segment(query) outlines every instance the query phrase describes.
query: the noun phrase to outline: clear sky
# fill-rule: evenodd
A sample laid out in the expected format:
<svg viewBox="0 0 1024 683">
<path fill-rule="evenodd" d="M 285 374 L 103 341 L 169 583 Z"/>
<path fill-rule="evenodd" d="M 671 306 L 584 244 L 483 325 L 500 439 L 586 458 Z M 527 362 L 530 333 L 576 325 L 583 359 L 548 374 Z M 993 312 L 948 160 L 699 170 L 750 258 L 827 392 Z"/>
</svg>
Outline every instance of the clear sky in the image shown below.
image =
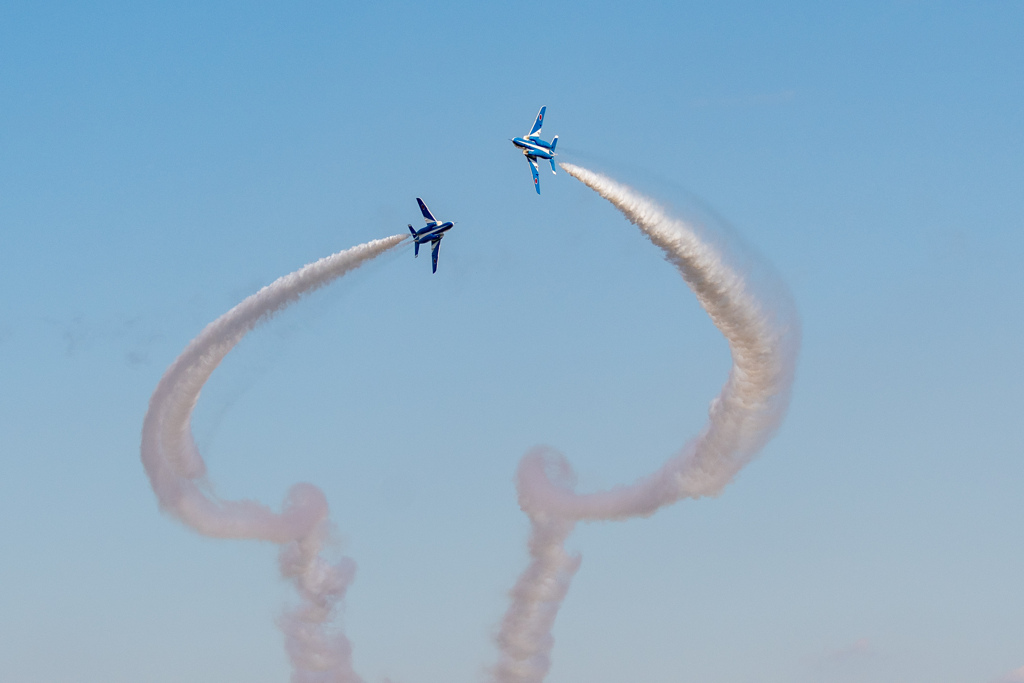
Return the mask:
<svg viewBox="0 0 1024 683">
<path fill-rule="evenodd" d="M 727 346 L 675 272 L 620 214 L 566 174 L 541 174 L 542 196 L 534 194 L 527 164 L 507 139 L 526 132 L 542 103 L 561 158 L 610 174 L 747 245 L 789 287 L 804 327 L 790 416 L 760 457 L 717 499 L 684 502 L 643 521 L 581 525 L 569 543 L 584 559 L 556 625 L 552 682 L 971 683 L 1024 680 L 1024 351 L 1024 3 L 968 3 L 490 3 L 2 3 L 0 10 L 0 675 L 6 682 L 287 681 L 289 668 L 275 618 L 293 598 L 269 544 L 204 539 L 159 512 L 139 459 L 139 434 L 148 399 L 165 368 L 205 324 L 260 287 L 314 259 L 419 222 L 416 195 L 457 226 L 444 241 L 437 275 L 408 245 L 297 305 L 244 341 L 216 373 L 198 405 L 194 429 L 218 493 L 278 504 L 292 482 L 313 481 L 328 494 L 341 545 L 360 567 L 343 615 L 358 670 L 369 683 L 478 681 L 497 655 L 491 639 L 526 557 L 527 520 L 517 506 L 513 478 L 518 459 L 534 444 L 550 444 L 571 458 L 585 491 L 631 481 L 655 468 L 700 428 L 730 366 Z"/>
</svg>

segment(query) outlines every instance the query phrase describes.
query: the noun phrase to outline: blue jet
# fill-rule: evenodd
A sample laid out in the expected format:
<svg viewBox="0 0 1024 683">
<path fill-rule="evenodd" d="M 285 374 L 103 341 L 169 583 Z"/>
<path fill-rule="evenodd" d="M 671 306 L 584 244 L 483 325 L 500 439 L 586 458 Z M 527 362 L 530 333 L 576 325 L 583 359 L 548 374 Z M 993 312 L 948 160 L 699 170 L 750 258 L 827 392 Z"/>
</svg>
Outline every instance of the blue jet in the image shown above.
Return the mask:
<svg viewBox="0 0 1024 683">
<path fill-rule="evenodd" d="M 432 245 L 432 272 L 436 274 L 439 248 L 440 242 L 446 232 L 455 225 L 450 221 L 439 224 L 421 198 L 416 198 L 427 226 L 417 231 L 410 223 L 408 227 L 414 239 L 414 256 L 418 257 L 419 248 L 421 244 L 428 242 Z"/>
<path fill-rule="evenodd" d="M 536 192 L 540 195 L 539 180 L 538 158 L 549 160 L 553 175 L 556 171 L 553 158 L 558 139 L 557 134 L 550 143 L 540 138 L 546 107 L 545 105 L 540 110 L 533 126 L 529 134 L 521 138 L 517 137 L 511 140 L 516 147 L 522 149 L 531 167 Z"/>
</svg>

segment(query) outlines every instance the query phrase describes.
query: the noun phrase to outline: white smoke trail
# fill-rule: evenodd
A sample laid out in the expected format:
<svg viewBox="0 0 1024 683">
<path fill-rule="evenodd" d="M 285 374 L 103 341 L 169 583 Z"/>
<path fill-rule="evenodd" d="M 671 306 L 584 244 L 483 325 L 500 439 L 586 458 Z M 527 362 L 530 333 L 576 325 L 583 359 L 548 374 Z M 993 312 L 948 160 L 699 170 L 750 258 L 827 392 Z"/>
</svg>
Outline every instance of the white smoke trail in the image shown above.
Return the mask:
<svg viewBox="0 0 1024 683">
<path fill-rule="evenodd" d="M 306 294 L 329 283 L 402 242 L 408 235 L 397 235 L 351 248 L 307 265 L 260 290 L 208 325 L 168 368 L 151 397 L 142 432 L 141 458 L 161 508 L 203 535 L 221 538 L 256 539 L 281 544 L 279 563 L 282 575 L 294 584 L 302 600 L 299 606 L 279 620 L 293 668 L 292 683 L 357 683 L 361 680 L 352 669 L 350 644 L 344 634 L 331 629 L 331 619 L 354 576 L 355 564 L 347 558 L 332 566 L 319 553 L 329 534 L 328 506 L 322 491 L 310 484 L 296 484 L 289 490 L 281 514 L 251 500 L 227 501 L 216 498 L 205 478 L 205 465 L 191 432 L 191 416 L 205 382 L 231 349 L 254 327 Z"/>
<path fill-rule="evenodd" d="M 499 661 L 493 672 L 497 683 L 541 683 L 550 666 L 551 627 L 580 559 L 567 556 L 563 544 L 578 520 L 615 520 L 648 515 L 681 499 L 717 495 L 772 436 L 787 409 L 799 340 L 799 326 L 786 307 L 773 307 L 756 296 L 743 274 L 728 264 L 721 253 L 685 222 L 668 216 L 658 204 L 610 178 L 570 164 L 560 164 L 563 169 L 608 200 L 664 252 L 667 260 L 674 264 L 729 344 L 734 365 L 718 397 L 711 402 L 708 424 L 684 449 L 652 474 L 632 484 L 603 492 L 581 495 L 572 491 L 573 473 L 563 456 L 542 449 L 529 453 L 520 464 L 517 483 L 520 504 L 531 520 L 530 554 L 532 561 L 511 592 L 511 602 L 498 634 Z"/>
</svg>

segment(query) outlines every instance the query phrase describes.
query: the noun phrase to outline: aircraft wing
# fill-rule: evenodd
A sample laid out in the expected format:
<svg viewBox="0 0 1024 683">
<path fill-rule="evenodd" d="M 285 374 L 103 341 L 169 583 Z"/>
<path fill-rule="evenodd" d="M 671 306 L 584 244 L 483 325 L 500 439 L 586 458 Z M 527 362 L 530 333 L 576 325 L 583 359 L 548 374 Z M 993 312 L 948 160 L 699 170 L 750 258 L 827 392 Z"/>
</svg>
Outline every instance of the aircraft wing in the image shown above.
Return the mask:
<svg viewBox="0 0 1024 683">
<path fill-rule="evenodd" d="M 438 239 L 432 242 L 432 272 L 436 274 L 437 267 L 437 263 L 439 251 L 439 246 L 441 241 L 442 240 Z"/>
<path fill-rule="evenodd" d="M 537 193 L 540 194 L 539 181 L 539 171 L 537 162 L 533 158 L 527 157 L 527 159 L 531 167 L 532 174 L 535 187 Z"/>
<path fill-rule="evenodd" d="M 425 220 L 428 225 L 437 223 L 436 219 L 433 216 L 430 211 L 421 198 L 417 198 L 418 203 L 422 214 Z"/>
<path fill-rule="evenodd" d="M 543 123 L 543 119 L 546 111 L 546 106 L 542 106 L 539 112 L 535 122 L 528 136 L 526 137 L 531 137 L 536 135 L 540 135 Z"/>
</svg>

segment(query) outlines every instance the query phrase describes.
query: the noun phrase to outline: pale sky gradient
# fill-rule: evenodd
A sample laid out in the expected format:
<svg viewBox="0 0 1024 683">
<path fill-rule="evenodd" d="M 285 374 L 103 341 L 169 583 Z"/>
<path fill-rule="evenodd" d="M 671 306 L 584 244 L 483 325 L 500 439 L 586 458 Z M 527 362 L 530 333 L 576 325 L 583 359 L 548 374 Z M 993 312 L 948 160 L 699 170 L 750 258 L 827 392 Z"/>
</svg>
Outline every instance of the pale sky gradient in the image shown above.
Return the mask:
<svg viewBox="0 0 1024 683">
<path fill-rule="evenodd" d="M 536 443 L 564 451 L 588 491 L 634 480 L 675 452 L 701 425 L 730 365 L 726 345 L 672 268 L 616 211 L 564 173 L 543 175 L 536 197 L 526 163 L 507 140 L 526 132 L 542 103 L 563 159 L 615 176 L 743 245 L 792 292 L 804 329 L 791 411 L 776 439 L 720 498 L 679 504 L 646 520 L 581 526 L 568 544 L 584 558 L 557 624 L 551 683 L 825 683 L 987 683 L 1011 679 L 1024 663 L 1024 352 L 1024 40 L 1024 3 L 980 3 L 594 3 L 590 4 L 92 3 L 7 2 L 0 7 L 0 531 L 0 679 L 21 682 L 287 681 L 288 665 L 275 617 L 292 598 L 267 544 L 205 540 L 160 514 L 139 460 L 139 434 L 148 399 L 165 368 L 205 324 L 260 287 L 307 262 L 419 222 L 415 196 L 458 226 L 445 238 L 437 274 L 407 246 L 301 303 L 245 340 L 216 373 L 198 405 L 195 430 L 219 494 L 278 504 L 292 482 L 311 481 L 326 491 L 344 550 L 359 564 L 344 618 L 358 670 L 369 683 L 477 682 L 496 657 L 491 639 L 525 559 L 526 519 L 517 506 L 512 478 L 519 458 Z"/>
</svg>

